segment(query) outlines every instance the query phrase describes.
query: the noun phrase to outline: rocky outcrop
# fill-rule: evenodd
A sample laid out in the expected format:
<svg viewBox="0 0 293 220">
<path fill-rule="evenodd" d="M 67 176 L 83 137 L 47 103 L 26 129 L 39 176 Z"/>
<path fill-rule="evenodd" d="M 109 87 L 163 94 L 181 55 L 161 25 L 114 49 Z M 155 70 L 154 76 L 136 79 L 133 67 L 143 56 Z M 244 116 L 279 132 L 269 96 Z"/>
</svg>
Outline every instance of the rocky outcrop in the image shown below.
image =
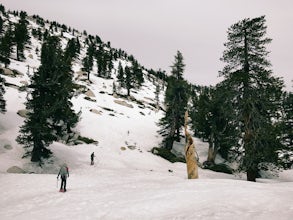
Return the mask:
<svg viewBox="0 0 293 220">
<path fill-rule="evenodd" d="M 28 113 L 29 112 L 25 109 L 21 109 L 23 110 L 18 110 L 17 113 L 18 115 L 24 118 L 26 118 Z"/>
<path fill-rule="evenodd" d="M 96 109 L 90 109 L 90 112 L 94 113 L 98 115 L 101 115 L 102 113 L 103 112 Z"/>
<path fill-rule="evenodd" d="M 26 173 L 23 169 L 17 166 L 14 166 L 10 167 L 8 170 L 7 168 L 7 173 L 20 173 L 18 174 Z"/>
<path fill-rule="evenodd" d="M 90 90 L 88 90 L 85 94 L 86 96 L 91 97 L 95 97 L 94 93 Z"/>
<path fill-rule="evenodd" d="M 0 68 L 2 71 L 1 71 L 3 75 L 14 77 L 14 74 L 12 70 L 10 69 L 4 68 Z"/>
<path fill-rule="evenodd" d="M 129 108 L 133 108 L 133 105 L 127 103 L 127 102 L 119 100 L 114 100 L 114 102 L 118 104 Z"/>
<path fill-rule="evenodd" d="M 12 70 L 8 68 L 6 68 L 0 67 L 1 73 L 1 74 L 11 77 L 23 76 L 24 74 L 20 72 L 19 71 L 14 69 L 15 70 Z"/>
<path fill-rule="evenodd" d="M 7 145 L 4 145 L 4 149 L 9 150 L 13 149 L 11 148 L 13 147 L 9 144 L 5 144 Z"/>
</svg>

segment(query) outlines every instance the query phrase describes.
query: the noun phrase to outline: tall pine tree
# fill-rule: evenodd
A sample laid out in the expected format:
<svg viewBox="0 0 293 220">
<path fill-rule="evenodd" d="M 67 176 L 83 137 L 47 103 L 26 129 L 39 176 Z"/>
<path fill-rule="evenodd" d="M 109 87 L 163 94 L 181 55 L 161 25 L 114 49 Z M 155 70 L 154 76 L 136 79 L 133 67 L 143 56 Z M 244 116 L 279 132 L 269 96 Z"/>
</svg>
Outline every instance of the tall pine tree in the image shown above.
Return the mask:
<svg viewBox="0 0 293 220">
<path fill-rule="evenodd" d="M 53 141 L 58 140 L 68 132 L 70 132 L 71 128 L 76 124 L 78 119 L 73 110 L 71 109 L 72 105 L 70 99 L 72 96 L 72 82 L 70 70 L 70 64 L 65 61 L 58 38 L 54 37 L 48 36 L 43 44 L 41 54 L 41 64 L 38 70 L 33 77 L 30 87 L 31 91 L 28 99 L 26 105 L 28 112 L 28 117 L 20 130 L 20 134 L 17 138 L 17 141 L 27 149 L 26 155 L 31 155 L 31 161 L 36 162 L 42 162 L 42 158 L 47 158 L 52 152 L 47 148 Z"/>
<path fill-rule="evenodd" d="M 26 44 L 29 40 L 29 35 L 27 27 L 28 23 L 27 19 L 26 21 L 26 16 L 27 16 L 26 12 L 20 12 L 20 19 L 18 23 L 16 24 L 15 25 L 14 35 L 14 39 L 16 46 L 16 52 L 17 60 L 21 60 L 25 58 L 24 55 L 24 49 Z"/>
<path fill-rule="evenodd" d="M 88 79 L 90 82 L 90 73 L 93 68 L 93 57 L 95 53 L 95 45 L 91 43 L 91 45 L 90 43 L 87 49 L 86 56 L 84 57 L 82 61 L 83 65 L 83 66 L 82 70 L 86 72 L 88 75 Z"/>
<path fill-rule="evenodd" d="M 10 56 L 13 51 L 13 35 L 12 26 L 10 22 L 9 21 L 8 27 L 7 25 L 6 31 L 2 31 L 4 32 L 0 38 L 0 54 L 1 62 L 5 64 L 5 67 L 7 67 L 9 63 L 10 65 L 10 59 L 9 61 Z"/>
<path fill-rule="evenodd" d="M 120 62 L 119 62 L 117 79 L 120 86 L 121 87 L 126 89 L 127 91 L 127 96 L 129 97 L 131 93 L 131 89 L 138 88 L 141 86 L 144 81 L 142 71 L 137 62 L 137 61 L 133 60 L 131 66 L 126 66 L 124 69 L 122 66 Z"/>
<path fill-rule="evenodd" d="M 281 90 L 283 85 L 281 80 L 272 76 L 272 71 L 269 69 L 270 63 L 267 59 L 268 52 L 265 46 L 272 41 L 264 35 L 266 35 L 265 17 L 261 16 L 253 19 L 245 19 L 231 26 L 228 30 L 228 41 L 224 44 L 226 48 L 223 54 L 222 60 L 227 64 L 220 73 L 224 78 L 227 91 L 229 91 L 229 100 L 233 105 L 236 116 L 235 120 L 238 122 L 237 128 L 239 132 L 241 146 L 238 150 L 237 156 L 240 160 L 241 164 L 240 168 L 247 172 L 247 181 L 255 181 L 259 170 L 264 169 L 268 163 L 277 163 L 277 151 L 280 146 L 277 140 L 274 122 L 278 116 L 280 105 Z"/>
<path fill-rule="evenodd" d="M 164 136 L 163 145 L 167 150 L 171 150 L 173 146 L 174 141 L 180 141 L 180 132 L 183 125 L 184 127 L 184 115 L 187 108 L 188 96 L 188 86 L 186 81 L 184 80 L 183 75 L 185 65 L 183 61 L 183 57 L 180 51 L 177 51 L 177 54 L 175 56 L 175 60 L 172 66 L 171 75 L 168 80 L 168 83 L 165 96 L 165 101 L 166 109 L 165 116 L 160 120 L 159 125 L 161 126 L 161 130 L 158 132 Z"/>
</svg>

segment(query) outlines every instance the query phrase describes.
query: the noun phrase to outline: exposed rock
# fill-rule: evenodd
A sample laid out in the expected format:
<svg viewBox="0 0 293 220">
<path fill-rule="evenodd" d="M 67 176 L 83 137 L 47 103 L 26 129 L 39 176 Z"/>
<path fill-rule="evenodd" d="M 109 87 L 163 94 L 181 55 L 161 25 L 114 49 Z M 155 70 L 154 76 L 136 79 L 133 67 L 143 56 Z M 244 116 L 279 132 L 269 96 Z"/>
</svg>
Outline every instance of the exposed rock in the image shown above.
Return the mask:
<svg viewBox="0 0 293 220">
<path fill-rule="evenodd" d="M 126 147 L 121 147 L 120 149 L 123 151 L 127 150 L 126 149 Z"/>
<path fill-rule="evenodd" d="M 0 73 L 7 76 L 14 77 L 18 76 L 22 76 L 25 75 L 17 70 L 13 70 L 8 68 L 0 67 L 0 71 L 1 69 Z"/>
<path fill-rule="evenodd" d="M 8 150 L 11 150 L 12 148 L 12 146 L 8 144 L 4 145 L 4 148 Z"/>
<path fill-rule="evenodd" d="M 8 173 L 17 173 L 21 174 L 22 173 L 26 173 L 23 169 L 17 166 L 13 166 L 8 169 L 7 170 Z"/>
<path fill-rule="evenodd" d="M 145 97 L 143 98 L 149 101 L 154 101 L 154 99 L 147 97 Z"/>
<path fill-rule="evenodd" d="M 79 71 L 75 73 L 79 76 L 87 76 L 87 73 L 84 71 Z"/>
<path fill-rule="evenodd" d="M 91 97 L 95 97 L 94 93 L 90 90 L 88 90 L 85 94 L 86 96 Z"/>
<path fill-rule="evenodd" d="M 30 55 L 29 53 L 28 58 L 33 59 L 33 55 L 31 53 Z"/>
<path fill-rule="evenodd" d="M 74 84 L 74 88 L 75 88 L 77 94 L 84 93 L 87 91 L 87 87 L 83 85 L 79 84 Z"/>
<path fill-rule="evenodd" d="M 90 112 L 100 115 L 102 114 L 102 111 L 100 111 L 96 109 L 90 109 Z"/>
<path fill-rule="evenodd" d="M 0 68 L 3 70 L 2 73 L 3 75 L 10 76 L 14 77 L 14 72 L 12 70 L 5 68 Z"/>
<path fill-rule="evenodd" d="M 84 77 L 87 77 L 88 74 L 84 71 L 78 71 L 74 73 L 77 75 L 75 79 L 78 80 L 84 81 L 83 80 Z"/>
<path fill-rule="evenodd" d="M 27 90 L 27 86 L 23 85 L 24 86 L 21 86 L 17 89 L 21 92 L 26 91 Z"/>
<path fill-rule="evenodd" d="M 114 111 L 114 110 L 109 108 L 100 106 L 101 108 L 107 111 L 115 112 Z"/>
<path fill-rule="evenodd" d="M 21 109 L 23 110 L 18 110 L 17 114 L 22 117 L 26 118 L 27 117 L 28 111 L 25 109 Z"/>
<path fill-rule="evenodd" d="M 20 83 L 26 86 L 28 85 L 28 82 L 26 81 L 20 81 Z"/>
<path fill-rule="evenodd" d="M 203 168 L 205 169 L 209 169 L 214 171 L 216 172 L 220 172 L 224 173 L 231 174 L 233 173 L 233 169 L 231 168 L 227 165 L 222 163 L 223 164 L 218 164 L 210 163 L 207 161 L 206 160 L 203 164 Z"/>
<path fill-rule="evenodd" d="M 136 146 L 128 145 L 130 146 L 126 146 L 131 150 L 135 150 L 136 148 Z"/>
<path fill-rule="evenodd" d="M 96 100 L 91 98 L 87 96 L 83 98 L 85 99 L 92 102 L 96 102 Z"/>
<path fill-rule="evenodd" d="M 127 102 L 119 100 L 114 100 L 114 102 L 121 105 L 126 107 L 133 108 L 133 105 L 127 103 Z"/>
</svg>

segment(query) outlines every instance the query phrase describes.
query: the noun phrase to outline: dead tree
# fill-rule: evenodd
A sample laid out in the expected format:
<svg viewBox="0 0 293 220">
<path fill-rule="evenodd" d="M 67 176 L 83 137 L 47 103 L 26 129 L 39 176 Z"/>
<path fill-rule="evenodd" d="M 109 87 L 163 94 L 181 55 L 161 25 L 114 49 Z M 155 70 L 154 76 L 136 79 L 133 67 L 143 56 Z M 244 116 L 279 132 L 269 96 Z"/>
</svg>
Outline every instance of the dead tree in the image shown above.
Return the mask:
<svg viewBox="0 0 293 220">
<path fill-rule="evenodd" d="M 187 167 L 187 171 L 188 179 L 197 179 L 198 177 L 198 167 L 196 158 L 196 154 L 195 145 L 193 139 L 190 134 L 187 130 L 188 114 L 187 110 L 185 113 L 185 120 L 184 127 L 186 140 L 185 151 L 185 156 Z"/>
</svg>

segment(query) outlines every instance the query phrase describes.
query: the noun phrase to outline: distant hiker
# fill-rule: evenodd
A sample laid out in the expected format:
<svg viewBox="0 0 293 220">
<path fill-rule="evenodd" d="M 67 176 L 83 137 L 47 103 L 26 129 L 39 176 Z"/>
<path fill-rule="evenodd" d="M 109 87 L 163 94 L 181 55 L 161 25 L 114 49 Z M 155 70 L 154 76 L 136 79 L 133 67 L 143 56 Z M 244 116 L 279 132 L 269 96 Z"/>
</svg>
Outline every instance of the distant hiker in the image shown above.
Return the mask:
<svg viewBox="0 0 293 220">
<path fill-rule="evenodd" d="M 60 192 L 66 192 L 66 181 L 68 176 L 69 178 L 69 171 L 68 167 L 66 163 L 64 163 L 61 167 L 58 174 L 57 179 L 58 179 L 60 174 L 61 178 L 61 183 Z"/>
<path fill-rule="evenodd" d="M 94 165 L 94 156 L 95 158 L 94 152 L 93 152 L 90 157 L 91 157 L 91 165 Z"/>
</svg>

